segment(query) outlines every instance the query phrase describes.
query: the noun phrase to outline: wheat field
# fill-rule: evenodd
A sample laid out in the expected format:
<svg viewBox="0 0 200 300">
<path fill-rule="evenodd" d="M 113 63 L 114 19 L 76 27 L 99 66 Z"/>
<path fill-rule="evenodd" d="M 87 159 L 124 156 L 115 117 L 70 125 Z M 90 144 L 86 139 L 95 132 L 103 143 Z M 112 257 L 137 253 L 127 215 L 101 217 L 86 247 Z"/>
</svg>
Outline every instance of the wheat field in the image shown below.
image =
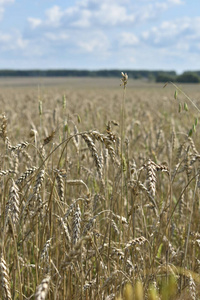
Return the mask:
<svg viewBox="0 0 200 300">
<path fill-rule="evenodd" d="M 124 86 L 120 79 L 58 78 L 13 79 L 5 78 L 0 79 L 0 144 L 1 148 L 0 191 L 0 299 L 67 299 L 143 300 L 200 299 L 200 225 L 199 221 L 200 205 L 200 147 L 198 121 L 200 102 L 199 86 L 185 85 L 177 88 L 170 83 L 163 89 L 163 85 L 131 80 Z"/>
</svg>

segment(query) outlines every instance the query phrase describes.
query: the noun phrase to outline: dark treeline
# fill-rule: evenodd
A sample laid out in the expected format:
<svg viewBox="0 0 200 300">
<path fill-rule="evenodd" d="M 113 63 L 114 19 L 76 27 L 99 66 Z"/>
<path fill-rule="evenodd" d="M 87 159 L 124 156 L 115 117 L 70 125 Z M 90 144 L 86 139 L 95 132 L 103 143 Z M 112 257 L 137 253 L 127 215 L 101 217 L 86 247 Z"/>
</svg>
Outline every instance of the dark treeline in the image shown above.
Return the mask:
<svg viewBox="0 0 200 300">
<path fill-rule="evenodd" d="M 121 71 L 119 70 L 99 70 L 95 71 L 85 70 L 68 70 L 62 69 L 64 70 L 0 70 L 0 76 L 14 76 L 12 77 L 25 76 L 36 77 L 40 76 L 51 77 L 105 77 L 119 77 Z M 168 71 L 166 72 L 162 71 L 134 70 L 123 70 L 123 71 L 128 73 L 130 79 L 131 78 L 137 79 L 142 78 L 156 78 L 158 75 L 163 74 L 167 74 L 172 76 L 176 76 L 176 72 L 172 71 Z"/>
<path fill-rule="evenodd" d="M 165 82 L 169 81 L 181 83 L 200 83 L 200 71 L 198 71 L 192 72 L 189 71 L 185 72 L 180 75 L 172 74 L 174 75 L 169 74 L 165 72 L 161 74 L 161 72 L 156 78 L 156 82 Z"/>
<path fill-rule="evenodd" d="M 120 77 L 120 70 L 98 70 L 94 71 L 86 70 L 68 70 L 62 69 L 64 70 L 0 70 L 0 77 Z M 182 73 L 181 75 L 177 75 L 175 71 L 165 71 L 157 70 L 153 71 L 147 70 L 122 70 L 128 73 L 129 78 L 138 79 L 145 79 L 150 81 L 161 82 L 165 82 L 169 81 L 187 83 L 200 83 L 200 71 L 190 72 L 190 71 Z"/>
</svg>

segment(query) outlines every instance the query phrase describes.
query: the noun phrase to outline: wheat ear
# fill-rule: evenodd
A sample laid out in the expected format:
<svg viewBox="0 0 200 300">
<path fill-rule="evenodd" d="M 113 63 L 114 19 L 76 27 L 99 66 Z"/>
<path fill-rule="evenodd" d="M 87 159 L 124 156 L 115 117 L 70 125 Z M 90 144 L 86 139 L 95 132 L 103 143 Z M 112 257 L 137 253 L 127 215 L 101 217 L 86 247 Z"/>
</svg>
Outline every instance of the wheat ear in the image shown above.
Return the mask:
<svg viewBox="0 0 200 300">
<path fill-rule="evenodd" d="M 50 281 L 51 278 L 49 274 L 47 274 L 44 278 L 39 286 L 37 287 L 35 295 L 35 300 L 45 300 L 46 296 L 48 292 Z"/>
<path fill-rule="evenodd" d="M 2 291 L 2 299 L 11 300 L 12 300 L 11 293 L 10 282 L 9 273 L 8 275 L 8 270 L 6 262 L 3 257 L 4 256 L 1 256 L 0 261 L 0 272 L 1 286 L 0 290 Z"/>
</svg>

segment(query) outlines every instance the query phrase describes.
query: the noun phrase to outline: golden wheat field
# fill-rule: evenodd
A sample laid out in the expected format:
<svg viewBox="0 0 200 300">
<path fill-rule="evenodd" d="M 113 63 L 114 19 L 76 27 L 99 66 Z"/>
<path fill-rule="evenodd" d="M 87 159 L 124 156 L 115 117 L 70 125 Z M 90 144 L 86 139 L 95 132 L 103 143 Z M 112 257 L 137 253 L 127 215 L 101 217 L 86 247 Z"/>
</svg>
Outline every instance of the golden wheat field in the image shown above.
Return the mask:
<svg viewBox="0 0 200 300">
<path fill-rule="evenodd" d="M 169 83 L 165 88 L 160 84 L 129 80 L 120 82 L 120 72 L 119 79 L 85 78 L 15 78 L 0 78 L 0 145 L 1 149 L 0 190 L 0 299 L 52 299 L 137 300 L 200 299 L 200 154 L 200 147 L 198 118 L 200 106 L 200 85 L 184 85 L 177 88 Z"/>
</svg>

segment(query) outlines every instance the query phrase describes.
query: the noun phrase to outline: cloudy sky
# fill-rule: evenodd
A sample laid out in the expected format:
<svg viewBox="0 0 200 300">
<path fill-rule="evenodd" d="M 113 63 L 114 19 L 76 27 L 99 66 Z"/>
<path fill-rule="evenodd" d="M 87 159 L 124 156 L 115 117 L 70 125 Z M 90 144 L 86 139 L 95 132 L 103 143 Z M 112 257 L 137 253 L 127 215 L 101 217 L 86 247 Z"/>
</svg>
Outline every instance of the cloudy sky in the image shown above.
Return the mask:
<svg viewBox="0 0 200 300">
<path fill-rule="evenodd" d="M 175 70 L 179 72 L 186 70 L 200 70 L 200 0 L 194 0 L 73 0 L 0 0 L 0 68 L 17 69 L 47 69 L 54 68 L 63 69 L 67 68 L 84 69 L 156 69 Z"/>
</svg>

